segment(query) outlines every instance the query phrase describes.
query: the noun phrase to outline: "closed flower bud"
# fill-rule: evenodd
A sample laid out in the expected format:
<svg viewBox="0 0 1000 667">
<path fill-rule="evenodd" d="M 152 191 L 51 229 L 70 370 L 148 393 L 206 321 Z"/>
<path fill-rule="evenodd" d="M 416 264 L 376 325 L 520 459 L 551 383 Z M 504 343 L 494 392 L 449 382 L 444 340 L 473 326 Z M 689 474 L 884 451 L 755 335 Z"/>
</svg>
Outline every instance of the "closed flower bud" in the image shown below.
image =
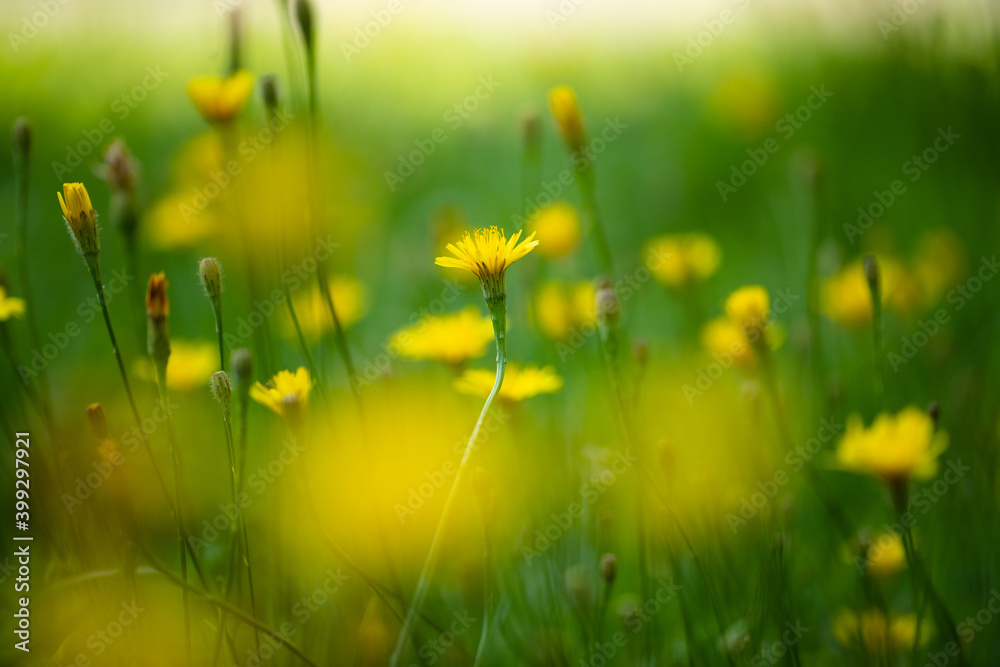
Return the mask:
<svg viewBox="0 0 1000 667">
<path fill-rule="evenodd" d="M 939 425 L 940 412 L 940 404 L 936 401 L 932 401 L 928 406 L 927 411 L 934 423 L 935 428 Z"/>
<path fill-rule="evenodd" d="M 169 314 L 169 302 L 166 291 L 168 284 L 164 272 L 150 275 L 147 287 L 146 302 L 148 324 L 147 341 L 147 350 L 154 360 L 164 365 L 170 354 L 169 335 L 167 327 L 167 318 Z"/>
<path fill-rule="evenodd" d="M 561 85 L 551 90 L 549 94 L 549 105 L 551 113 L 560 132 L 571 153 L 575 153 L 583 147 L 584 141 L 584 135 L 581 115 L 575 92 L 569 86 Z"/>
<path fill-rule="evenodd" d="M 216 371 L 212 376 L 210 382 L 211 391 L 216 400 L 222 405 L 224 412 L 228 415 L 231 409 L 231 400 L 232 390 L 229 376 L 223 371 Z"/>
<path fill-rule="evenodd" d="M 97 230 L 97 215 L 92 206 L 90 198 L 84 185 L 80 183 L 63 183 L 63 192 L 57 194 L 65 221 L 77 248 L 93 270 L 96 266 L 96 262 L 99 251 L 99 242 Z"/>
<path fill-rule="evenodd" d="M 222 278 L 220 265 L 216 259 L 211 257 L 207 257 L 202 259 L 199 264 L 199 274 L 202 285 L 213 306 L 217 315 L 221 312 L 222 284 Z"/>
<path fill-rule="evenodd" d="M 273 75 L 264 75 L 259 80 L 263 101 L 267 111 L 270 115 L 276 111 L 278 103 L 278 96 L 276 80 Z"/>
<path fill-rule="evenodd" d="M 12 129 L 12 138 L 14 147 L 22 156 L 26 156 L 30 151 L 32 140 L 32 136 L 31 127 L 26 117 L 21 117 L 16 120 Z"/>
<path fill-rule="evenodd" d="M 620 312 L 620 302 L 614 287 L 609 284 L 605 284 L 605 286 L 599 286 L 595 291 L 595 304 L 598 321 L 602 326 L 608 326 L 612 327 L 616 326 L 619 320 Z"/>
<path fill-rule="evenodd" d="M 295 6 L 295 17 L 300 29 L 307 52 L 309 58 L 312 59 L 314 52 L 314 15 L 312 6 L 309 0 L 297 0 Z"/>
<path fill-rule="evenodd" d="M 617 563 L 616 556 L 611 553 L 606 553 L 601 557 L 600 566 L 600 573 L 607 586 L 611 586 L 615 579 L 617 572 Z"/>
<path fill-rule="evenodd" d="M 98 441 L 104 441 L 108 436 L 108 427 L 106 415 L 100 403 L 92 403 L 86 407 L 86 416 L 92 432 Z"/>
<path fill-rule="evenodd" d="M 238 391 L 242 395 L 248 391 L 253 381 L 253 364 L 251 352 L 245 348 L 237 348 L 232 352 L 230 360 Z"/>
<path fill-rule="evenodd" d="M 881 285 L 879 268 L 877 260 L 874 255 L 866 255 L 863 260 L 864 272 L 873 295 L 880 294 Z"/>
<path fill-rule="evenodd" d="M 104 152 L 104 162 L 94 168 L 97 176 L 111 185 L 114 190 L 124 192 L 131 192 L 135 187 L 138 181 L 138 164 L 129 151 L 123 139 L 117 137 Z"/>
</svg>

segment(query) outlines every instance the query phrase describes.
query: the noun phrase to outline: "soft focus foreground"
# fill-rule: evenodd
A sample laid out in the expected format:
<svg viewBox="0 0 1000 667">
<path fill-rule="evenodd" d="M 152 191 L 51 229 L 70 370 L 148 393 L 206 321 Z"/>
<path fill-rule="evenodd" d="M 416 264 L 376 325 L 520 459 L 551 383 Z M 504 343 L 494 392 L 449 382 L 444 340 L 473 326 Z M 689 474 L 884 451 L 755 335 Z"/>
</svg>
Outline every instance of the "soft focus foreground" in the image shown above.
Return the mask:
<svg viewBox="0 0 1000 667">
<path fill-rule="evenodd" d="M 9 538 L 0 562 L 8 624 L 30 595 L 30 645 L 12 633 L 0 650 L 5 665 L 145 665 L 987 665 L 1000 663 L 997 490 L 997 271 L 1000 89 L 996 7 L 971 3 L 794 4 L 737 2 L 664 8 L 572 2 L 467 8 L 393 1 L 360 9 L 302 2 L 186 4 L 16 3 L 4 9 L 3 116 L 13 128 L 0 171 L 0 340 L 7 370 L 1 377 L 7 536 L 32 535 L 29 589 Z M 20 432 L 30 432 L 30 454 L 17 454 Z"/>
</svg>

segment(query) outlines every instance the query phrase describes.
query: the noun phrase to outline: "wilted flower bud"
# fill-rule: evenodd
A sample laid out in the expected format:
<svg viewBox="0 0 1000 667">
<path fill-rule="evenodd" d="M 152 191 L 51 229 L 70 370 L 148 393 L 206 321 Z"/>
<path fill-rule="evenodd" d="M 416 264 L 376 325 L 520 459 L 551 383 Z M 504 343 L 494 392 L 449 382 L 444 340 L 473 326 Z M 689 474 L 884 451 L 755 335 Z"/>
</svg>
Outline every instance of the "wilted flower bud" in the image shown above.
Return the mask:
<svg viewBox="0 0 1000 667">
<path fill-rule="evenodd" d="M 605 326 L 614 327 L 618 324 L 620 314 L 620 302 L 616 291 L 607 279 L 599 278 L 595 283 L 595 306 L 599 325 Z"/>
<path fill-rule="evenodd" d="M 23 156 L 27 156 L 30 151 L 32 140 L 32 136 L 31 127 L 26 117 L 20 117 L 15 122 L 12 129 L 12 137 L 14 149 Z"/>
<path fill-rule="evenodd" d="M 111 185 L 114 190 L 125 192 L 131 192 L 135 187 L 138 181 L 138 164 L 129 151 L 123 139 L 117 137 L 104 152 L 104 162 L 94 168 L 97 176 Z"/>
<path fill-rule="evenodd" d="M 217 259 L 210 257 L 202 259 L 199 264 L 199 274 L 202 285 L 213 306 L 217 316 L 221 313 L 222 283 L 221 269 Z"/>
<path fill-rule="evenodd" d="M 210 382 L 211 391 L 216 400 L 222 405 L 224 412 L 228 415 L 231 409 L 231 400 L 232 390 L 229 376 L 223 371 L 216 371 L 212 376 Z"/>
<path fill-rule="evenodd" d="M 617 572 L 617 563 L 616 556 L 611 553 L 606 553 L 601 557 L 600 566 L 600 574 L 607 586 L 611 586 L 615 579 Z"/>
<path fill-rule="evenodd" d="M 92 403 L 86 407 L 86 416 L 92 432 L 98 441 L 104 441 L 108 436 L 108 425 L 106 415 L 100 403 Z"/>
<path fill-rule="evenodd" d="M 167 289 L 168 283 L 163 272 L 150 275 L 147 287 L 146 302 L 148 326 L 147 337 L 147 351 L 157 363 L 165 364 L 170 352 L 169 335 L 167 325 L 167 318 L 169 314 L 169 301 L 167 295 Z"/>
<path fill-rule="evenodd" d="M 78 250 L 83 256 L 92 270 L 96 267 L 96 262 L 99 252 L 99 242 L 97 230 L 97 215 L 92 206 L 90 198 L 84 185 L 80 183 L 63 183 L 63 192 L 57 194 L 64 218 Z"/>
<path fill-rule="evenodd" d="M 571 153 L 575 153 L 583 147 L 584 141 L 584 135 L 580 111 L 575 93 L 569 86 L 561 85 L 551 90 L 549 94 L 549 105 L 551 113 L 559 130 Z"/>
</svg>

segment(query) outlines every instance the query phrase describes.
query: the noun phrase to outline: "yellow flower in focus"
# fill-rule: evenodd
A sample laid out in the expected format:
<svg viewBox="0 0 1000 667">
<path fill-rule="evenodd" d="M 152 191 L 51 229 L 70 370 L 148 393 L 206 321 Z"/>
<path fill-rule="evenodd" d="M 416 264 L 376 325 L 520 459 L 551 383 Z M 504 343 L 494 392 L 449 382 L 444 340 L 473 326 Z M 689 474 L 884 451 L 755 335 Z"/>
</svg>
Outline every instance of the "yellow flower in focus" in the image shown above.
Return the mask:
<svg viewBox="0 0 1000 667">
<path fill-rule="evenodd" d="M 470 306 L 460 312 L 439 316 L 431 316 L 394 334 L 390 340 L 390 346 L 400 354 L 413 359 L 436 360 L 451 364 L 458 364 L 483 355 L 489 343 L 494 340 L 493 328 L 490 317 L 483 317 L 475 306 Z"/>
<path fill-rule="evenodd" d="M 243 108 L 252 92 L 254 81 L 253 75 L 242 69 L 225 78 L 213 75 L 198 77 L 190 80 L 187 85 L 188 96 L 202 116 L 209 122 L 226 123 L 232 120 Z"/>
<path fill-rule="evenodd" d="M 367 289 L 361 282 L 350 276 L 339 275 L 329 278 L 329 289 L 341 326 L 346 329 L 362 319 L 367 312 Z M 316 338 L 333 327 L 333 321 L 325 298 L 321 292 L 318 285 L 314 285 L 308 293 L 296 296 L 293 300 L 297 318 L 304 334 L 309 337 Z M 287 334 L 294 335 L 294 326 L 290 319 L 287 322 Z"/>
<path fill-rule="evenodd" d="M 551 366 L 540 368 L 533 366 L 521 367 L 510 363 L 506 369 L 504 380 L 498 395 L 500 399 L 514 402 L 518 402 L 540 394 L 557 392 L 562 386 L 564 381 Z M 495 372 L 479 369 L 471 369 L 465 371 L 461 377 L 455 380 L 454 387 L 461 392 L 486 398 L 490 393 L 495 381 Z"/>
<path fill-rule="evenodd" d="M 545 207 L 536 212 L 529 220 L 528 225 L 538 237 L 540 253 L 549 258 L 557 258 L 565 256 L 575 249 L 579 243 L 581 237 L 580 220 L 577 211 L 570 205 L 564 202 L 556 202 Z"/>
<path fill-rule="evenodd" d="M 646 245 L 646 254 L 649 258 L 648 264 L 654 276 L 663 284 L 669 287 L 679 288 L 707 278 L 715 273 L 721 260 L 721 254 L 717 244 L 711 237 L 700 233 L 691 233 L 680 235 L 664 235 L 651 239 Z"/>
<path fill-rule="evenodd" d="M 833 635 L 846 648 L 860 647 L 872 655 L 883 655 L 887 653 L 903 652 L 912 648 L 916 632 L 916 616 L 911 614 L 903 615 L 889 620 L 881 610 L 869 610 L 860 614 L 846 610 L 837 615 L 832 624 Z"/>
<path fill-rule="evenodd" d="M 733 324 L 740 328 L 753 342 L 762 335 L 766 333 L 770 317 L 770 304 L 768 292 L 764 287 L 757 285 L 743 286 L 730 294 L 725 303 L 724 308 L 727 316 Z"/>
<path fill-rule="evenodd" d="M 306 368 L 300 367 L 293 373 L 287 370 L 279 371 L 267 384 L 255 383 L 250 389 L 249 396 L 282 417 L 298 416 L 290 414 L 293 405 L 298 412 L 304 410 L 308 403 L 308 399 L 313 383 Z"/>
<path fill-rule="evenodd" d="M 888 578 L 894 575 L 906 567 L 906 558 L 905 549 L 901 537 L 895 532 L 887 531 L 873 538 L 869 544 L 865 562 L 867 570 L 871 575 L 881 578 Z"/>
<path fill-rule="evenodd" d="M 535 318 L 539 327 L 546 336 L 554 340 L 564 340 L 588 322 L 593 327 L 596 323 L 595 291 L 592 282 L 588 281 L 570 285 L 552 281 L 542 285 L 535 296 Z"/>
<path fill-rule="evenodd" d="M 167 387 L 179 391 L 187 391 L 206 386 L 214 370 L 218 370 L 218 349 L 215 344 L 206 342 L 195 342 L 172 340 L 170 344 L 170 354 L 168 362 Z M 155 381 L 154 369 L 148 357 L 136 359 L 133 368 L 136 375 L 146 380 Z"/>
<path fill-rule="evenodd" d="M 99 250 L 99 241 L 97 231 L 97 215 L 91 203 L 88 192 L 82 183 L 64 183 L 62 193 L 56 193 L 67 225 L 78 250 L 87 258 L 95 258 Z"/>
<path fill-rule="evenodd" d="M 581 115 L 575 92 L 570 86 L 560 85 L 551 90 L 548 98 L 550 111 L 563 138 L 572 153 L 582 148 L 584 141 L 584 134 Z"/>
<path fill-rule="evenodd" d="M 5 321 L 13 317 L 21 317 L 25 312 L 25 303 L 23 299 L 16 297 L 8 296 L 6 288 L 0 285 L 0 322 Z"/>
<path fill-rule="evenodd" d="M 526 255 L 539 244 L 533 233 L 519 244 L 518 241 L 522 232 L 517 232 L 508 240 L 502 230 L 494 226 L 477 230 L 472 233 L 466 232 L 461 240 L 456 244 L 448 244 L 446 248 L 456 256 L 435 258 L 435 264 L 445 267 L 468 270 L 478 277 L 484 285 L 498 283 L 502 289 L 504 276 L 507 268 Z"/>
<path fill-rule="evenodd" d="M 937 472 L 937 457 L 947 448 L 947 434 L 936 431 L 933 421 L 927 413 L 915 407 L 908 407 L 896 415 L 880 414 L 870 428 L 865 428 L 860 416 L 852 415 L 848 420 L 845 433 L 838 444 L 836 454 L 839 464 L 847 469 L 878 476 L 888 483 L 901 482 L 911 478 L 932 478 Z"/>
</svg>

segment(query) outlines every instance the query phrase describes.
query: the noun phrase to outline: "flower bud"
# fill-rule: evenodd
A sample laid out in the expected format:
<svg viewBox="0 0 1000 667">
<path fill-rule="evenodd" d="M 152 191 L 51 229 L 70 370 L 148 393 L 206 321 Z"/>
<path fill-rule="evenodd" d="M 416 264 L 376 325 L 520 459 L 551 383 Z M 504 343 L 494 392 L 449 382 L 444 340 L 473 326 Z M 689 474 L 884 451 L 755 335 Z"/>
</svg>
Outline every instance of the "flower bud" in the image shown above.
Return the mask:
<svg viewBox="0 0 1000 667">
<path fill-rule="evenodd" d="M 599 279 L 595 283 L 595 305 L 598 321 L 601 326 L 616 327 L 620 317 L 620 302 L 617 293 L 612 285 L 606 280 Z"/>
<path fill-rule="evenodd" d="M 632 353 L 633 359 L 639 369 L 645 369 L 648 363 L 649 355 L 649 341 L 645 338 L 637 338 L 632 345 Z"/>
<path fill-rule="evenodd" d="M 202 259 L 199 264 L 199 274 L 201 282 L 206 294 L 209 298 L 218 317 L 221 312 L 222 284 L 221 269 L 217 259 L 210 257 Z"/>
<path fill-rule="evenodd" d="M 108 425 L 106 415 L 101 404 L 97 403 L 92 403 L 86 407 L 86 416 L 92 432 L 98 441 L 104 441 L 108 436 Z"/>
<path fill-rule="evenodd" d="M 569 86 L 561 85 L 551 90 L 549 94 L 549 107 L 556 124 L 565 142 L 571 153 L 575 153 L 583 147 L 584 141 L 584 135 L 580 110 L 575 93 Z"/>
<path fill-rule="evenodd" d="M 940 404 L 936 401 L 932 401 L 928 406 L 927 411 L 929 415 L 933 421 L 935 428 L 939 425 L 940 411 Z"/>
<path fill-rule="evenodd" d="M 122 192 L 131 192 L 135 187 L 138 181 L 138 164 L 129 151 L 123 139 L 117 137 L 104 152 L 104 162 L 94 168 L 97 176 L 108 183 L 114 190 Z"/>
<path fill-rule="evenodd" d="M 241 397 L 247 393 L 253 381 L 253 364 L 251 352 L 245 348 L 237 348 L 232 353 L 230 359 L 231 366 L 235 379 L 238 391 Z"/>
<path fill-rule="evenodd" d="M 314 38 L 315 38 L 313 9 L 309 0 L 297 0 L 295 6 L 295 17 L 303 37 L 304 42 L 309 60 L 314 57 Z"/>
<path fill-rule="evenodd" d="M 169 335 L 167 325 L 167 318 L 169 314 L 169 301 L 167 295 L 167 289 L 168 283 L 163 272 L 150 275 L 147 287 L 146 302 L 148 326 L 147 335 L 147 351 L 155 361 L 165 365 L 170 353 Z"/>
<path fill-rule="evenodd" d="M 217 371 L 211 376 L 210 385 L 213 396 L 222 406 L 224 413 L 229 414 L 231 410 L 231 400 L 232 390 L 229 376 L 223 371 Z"/>
<path fill-rule="evenodd" d="M 617 563 L 616 556 L 612 553 L 606 553 L 601 557 L 600 566 L 600 574 L 606 585 L 610 587 L 614 582 L 617 572 Z"/>
<path fill-rule="evenodd" d="M 865 276 L 873 295 L 879 295 L 881 288 L 880 272 L 877 260 L 874 255 L 866 255 L 863 260 L 863 264 Z"/>
<path fill-rule="evenodd" d="M 268 112 L 269 116 L 276 111 L 278 104 L 278 97 L 277 84 L 274 75 L 269 74 L 261 77 L 259 80 L 262 96 L 266 111 Z"/>
<path fill-rule="evenodd" d="M 31 127 L 26 117 L 20 117 L 15 122 L 12 129 L 12 139 L 14 148 L 22 157 L 28 155 L 30 151 L 32 140 L 32 134 Z"/>
<path fill-rule="evenodd" d="M 92 206 L 90 198 L 84 185 L 80 183 L 63 183 L 63 192 L 57 194 L 64 218 L 78 251 L 82 254 L 90 267 L 94 269 L 99 251 L 99 241 L 97 227 L 97 215 Z"/>
</svg>

